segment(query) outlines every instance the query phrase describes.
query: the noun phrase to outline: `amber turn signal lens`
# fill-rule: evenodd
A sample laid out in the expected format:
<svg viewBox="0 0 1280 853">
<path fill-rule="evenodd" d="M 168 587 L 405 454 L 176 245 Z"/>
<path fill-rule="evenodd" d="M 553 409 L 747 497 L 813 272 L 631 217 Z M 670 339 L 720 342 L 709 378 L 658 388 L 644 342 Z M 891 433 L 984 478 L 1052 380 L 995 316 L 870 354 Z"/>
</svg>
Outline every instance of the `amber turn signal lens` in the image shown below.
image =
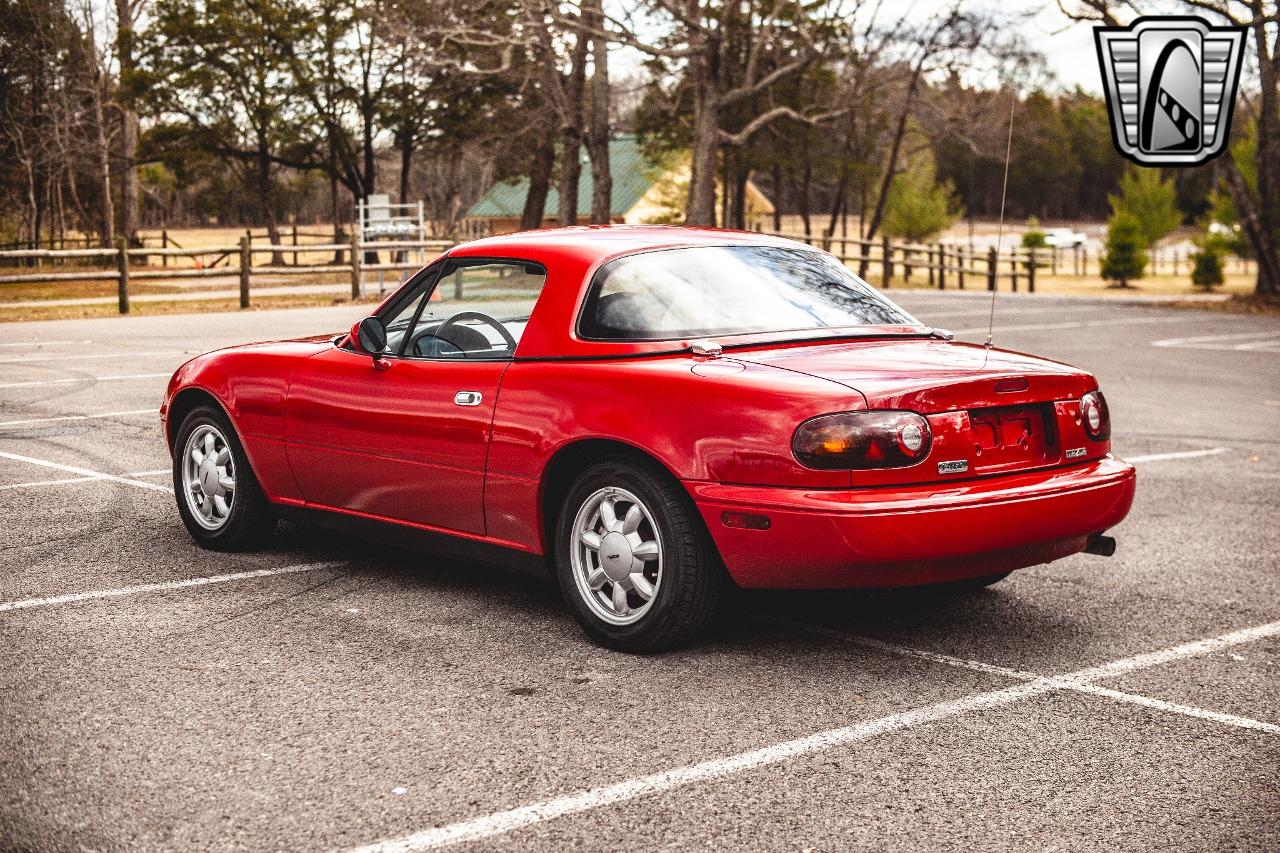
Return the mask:
<svg viewBox="0 0 1280 853">
<path fill-rule="evenodd" d="M 797 459 L 807 467 L 826 470 L 896 468 L 915 464 L 927 456 L 930 448 L 931 435 L 927 419 L 913 412 L 897 411 L 874 411 L 827 415 L 811 419 L 800 425 L 793 438 L 792 449 Z"/>
</svg>

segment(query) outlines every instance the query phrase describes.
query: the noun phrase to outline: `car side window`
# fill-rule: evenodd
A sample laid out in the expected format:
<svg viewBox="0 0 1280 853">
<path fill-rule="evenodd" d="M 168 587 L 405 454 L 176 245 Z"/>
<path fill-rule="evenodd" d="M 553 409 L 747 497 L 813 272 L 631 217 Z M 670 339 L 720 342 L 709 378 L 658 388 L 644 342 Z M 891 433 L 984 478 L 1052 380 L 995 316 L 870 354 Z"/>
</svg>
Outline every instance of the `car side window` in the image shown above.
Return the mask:
<svg viewBox="0 0 1280 853">
<path fill-rule="evenodd" d="M 413 300 L 412 329 L 407 332 L 397 329 L 395 352 L 407 358 L 492 360 L 511 358 L 546 279 L 545 270 L 538 264 L 519 260 L 459 259 L 449 263 L 426 294 L 424 301 Z M 388 324 L 389 340 L 393 333 Z"/>
</svg>

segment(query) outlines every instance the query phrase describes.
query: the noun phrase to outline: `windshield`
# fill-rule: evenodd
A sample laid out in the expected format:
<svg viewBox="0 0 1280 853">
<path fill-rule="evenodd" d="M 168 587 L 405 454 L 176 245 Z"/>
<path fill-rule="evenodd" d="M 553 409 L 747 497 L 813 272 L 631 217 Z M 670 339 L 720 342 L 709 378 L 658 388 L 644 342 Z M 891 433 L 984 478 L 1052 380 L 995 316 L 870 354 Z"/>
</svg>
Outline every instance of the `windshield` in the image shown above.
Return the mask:
<svg viewBox="0 0 1280 853">
<path fill-rule="evenodd" d="M 864 325 L 922 325 L 873 289 L 830 255 L 809 249 L 765 246 L 721 246 L 660 250 L 622 257 L 605 265 L 596 275 L 580 321 L 579 332 L 585 338 L 634 341 L 792 331 Z"/>
</svg>

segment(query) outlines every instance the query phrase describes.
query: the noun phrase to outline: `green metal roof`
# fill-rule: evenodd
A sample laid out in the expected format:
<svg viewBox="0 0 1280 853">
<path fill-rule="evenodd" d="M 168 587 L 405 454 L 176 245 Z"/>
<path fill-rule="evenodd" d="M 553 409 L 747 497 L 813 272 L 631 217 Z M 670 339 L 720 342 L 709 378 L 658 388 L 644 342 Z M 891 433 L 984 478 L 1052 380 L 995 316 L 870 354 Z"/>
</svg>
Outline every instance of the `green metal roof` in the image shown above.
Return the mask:
<svg viewBox="0 0 1280 853">
<path fill-rule="evenodd" d="M 611 139 L 609 146 L 610 168 L 612 179 L 611 216 L 623 217 L 663 175 L 663 169 L 645 157 L 635 136 L 625 135 Z M 528 177 L 497 184 L 466 213 L 467 217 L 495 218 L 500 217 L 518 217 L 522 215 L 529 188 Z M 577 208 L 580 217 L 590 216 L 593 185 L 588 157 L 585 148 L 579 153 L 583 167 L 579 185 Z M 554 218 L 559 208 L 558 189 L 553 185 L 548 194 L 544 210 L 546 218 Z"/>
</svg>

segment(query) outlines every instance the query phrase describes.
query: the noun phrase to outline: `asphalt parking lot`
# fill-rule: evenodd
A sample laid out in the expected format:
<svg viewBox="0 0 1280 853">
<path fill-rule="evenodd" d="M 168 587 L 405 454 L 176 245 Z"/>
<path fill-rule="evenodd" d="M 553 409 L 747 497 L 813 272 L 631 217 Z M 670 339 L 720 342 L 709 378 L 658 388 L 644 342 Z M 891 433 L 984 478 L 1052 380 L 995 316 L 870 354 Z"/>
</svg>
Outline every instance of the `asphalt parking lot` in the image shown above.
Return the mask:
<svg viewBox="0 0 1280 853">
<path fill-rule="evenodd" d="M 644 849 L 800 850 L 895 849 L 1280 849 L 1280 318 L 1040 297 L 1000 298 L 995 343 L 1079 364 L 1097 373 L 1112 409 L 1115 451 L 1139 467 L 1138 498 L 1111 560 L 1085 555 L 1022 571 L 985 593 L 949 596 L 914 593 L 739 594 L 709 640 L 679 653 L 637 658 L 592 647 L 559 605 L 552 584 L 284 526 L 269 551 L 225 556 L 197 549 L 178 520 L 156 410 L 169 373 L 192 354 L 238 342 L 342 329 L 358 317 L 352 307 L 3 325 L 0 347 L 0 850 L 181 850 Z M 984 339 L 988 303 L 976 294 L 893 293 L 911 312 L 968 340 Z"/>
</svg>

